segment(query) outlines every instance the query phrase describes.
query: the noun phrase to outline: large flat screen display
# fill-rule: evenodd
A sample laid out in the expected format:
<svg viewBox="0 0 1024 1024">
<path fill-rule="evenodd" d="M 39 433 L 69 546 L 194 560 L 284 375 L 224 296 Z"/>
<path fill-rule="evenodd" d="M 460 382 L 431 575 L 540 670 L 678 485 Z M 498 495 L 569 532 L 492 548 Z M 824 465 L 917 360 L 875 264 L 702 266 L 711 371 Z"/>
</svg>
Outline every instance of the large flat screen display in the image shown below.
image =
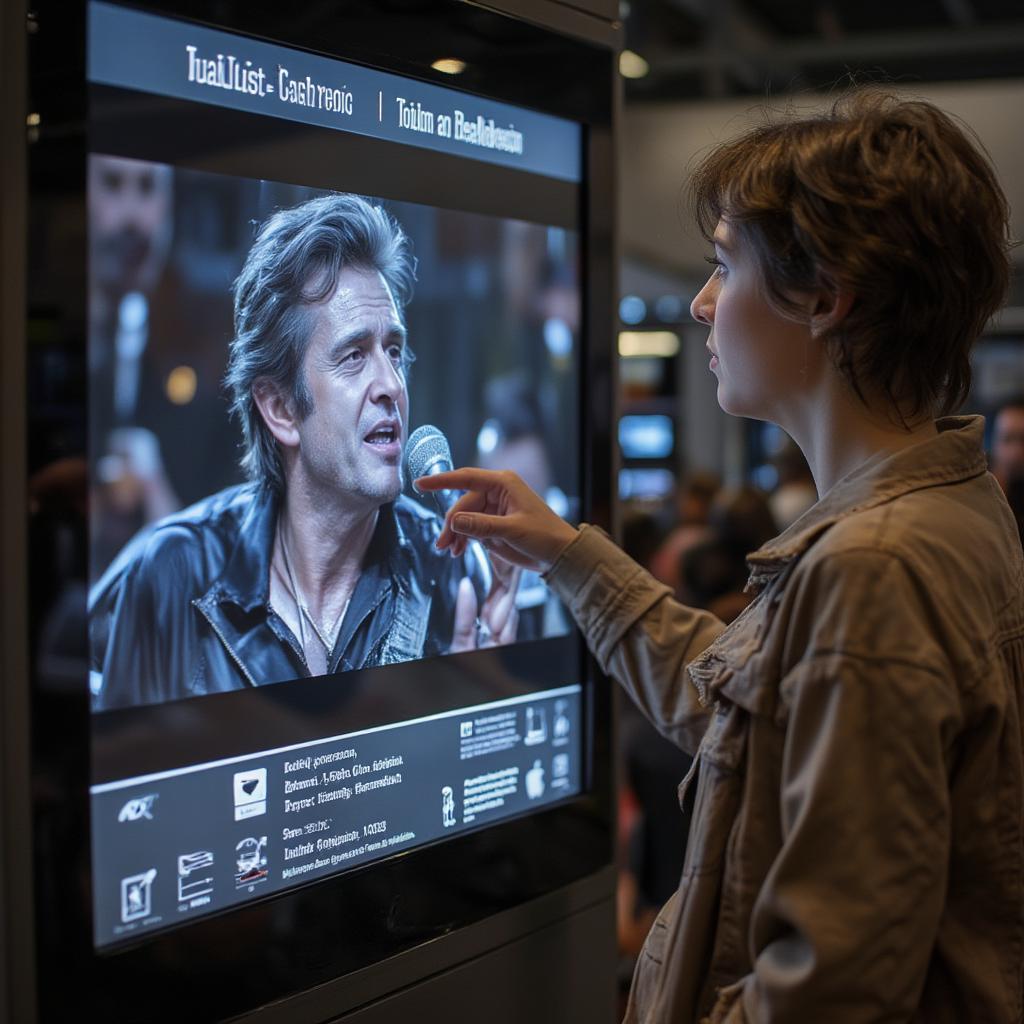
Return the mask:
<svg viewBox="0 0 1024 1024">
<path fill-rule="evenodd" d="M 563 516 L 578 517 L 583 484 L 580 427 L 582 128 L 570 121 L 302 51 L 109 4 L 91 3 L 88 20 L 89 131 L 87 164 L 89 545 L 88 586 L 93 942 L 110 951 L 214 914 L 570 799 L 586 786 L 584 669 L 580 640 L 541 577 L 509 568 L 477 546 L 456 561 L 434 548 L 447 500 L 417 494 L 412 479 L 451 463 L 515 469 Z"/>
</svg>

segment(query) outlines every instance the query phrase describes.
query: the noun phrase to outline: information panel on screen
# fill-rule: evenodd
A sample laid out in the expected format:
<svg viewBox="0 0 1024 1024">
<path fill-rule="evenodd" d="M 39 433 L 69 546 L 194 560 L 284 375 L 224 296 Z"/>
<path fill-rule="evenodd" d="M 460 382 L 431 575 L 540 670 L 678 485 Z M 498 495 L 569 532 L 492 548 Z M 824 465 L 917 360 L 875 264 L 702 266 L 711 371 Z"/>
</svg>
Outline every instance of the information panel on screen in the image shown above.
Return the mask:
<svg viewBox="0 0 1024 1024">
<path fill-rule="evenodd" d="M 457 495 L 421 495 L 412 481 L 452 464 L 514 469 L 560 514 L 574 520 L 580 513 L 579 372 L 581 127 L 566 120 L 377 70 L 107 3 L 89 5 L 88 310 L 90 518 L 89 621 L 92 758 L 91 791 L 94 943 L 111 949 L 243 904 L 573 798 L 587 778 L 584 667 L 579 637 L 542 579 L 472 546 L 458 559 L 435 547 L 445 512 Z"/>
</svg>

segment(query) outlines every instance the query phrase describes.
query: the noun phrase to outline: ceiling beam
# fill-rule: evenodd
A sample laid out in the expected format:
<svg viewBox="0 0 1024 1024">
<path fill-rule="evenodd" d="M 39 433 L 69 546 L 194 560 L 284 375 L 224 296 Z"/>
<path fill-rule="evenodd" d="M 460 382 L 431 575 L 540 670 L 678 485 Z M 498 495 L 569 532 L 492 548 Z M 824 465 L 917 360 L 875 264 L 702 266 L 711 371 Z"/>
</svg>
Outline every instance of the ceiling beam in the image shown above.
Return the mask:
<svg viewBox="0 0 1024 1024">
<path fill-rule="evenodd" d="M 741 0 L 668 0 L 668 4 L 705 28 L 701 52 L 707 56 L 699 70 L 702 77 L 704 95 L 721 98 L 730 94 L 730 77 L 749 89 L 760 89 L 763 79 L 760 63 L 748 55 L 775 50 L 779 45 L 779 38 L 769 26 Z M 657 57 L 654 63 L 661 64 Z"/>
<path fill-rule="evenodd" d="M 1024 20 L 1005 23 L 963 28 L 931 29 L 878 33 L 860 33 L 829 41 L 816 38 L 761 44 L 733 35 L 718 44 L 726 44 L 730 59 L 747 62 L 765 70 L 770 69 L 778 73 L 809 64 L 875 62 L 891 58 L 940 58 L 946 56 L 976 56 L 999 52 L 1024 51 Z M 652 75 L 662 76 L 703 72 L 709 65 L 723 60 L 722 53 L 712 55 L 702 49 L 692 49 L 656 56 L 650 61 Z"/>
</svg>

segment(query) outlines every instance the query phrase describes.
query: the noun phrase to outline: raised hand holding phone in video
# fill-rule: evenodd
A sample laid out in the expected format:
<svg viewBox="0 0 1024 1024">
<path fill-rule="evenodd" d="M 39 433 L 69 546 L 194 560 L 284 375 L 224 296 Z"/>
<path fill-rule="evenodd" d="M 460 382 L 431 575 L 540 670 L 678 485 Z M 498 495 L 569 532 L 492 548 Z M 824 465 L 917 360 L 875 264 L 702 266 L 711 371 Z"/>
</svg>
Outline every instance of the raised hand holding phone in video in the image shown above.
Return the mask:
<svg viewBox="0 0 1024 1024">
<path fill-rule="evenodd" d="M 576 529 L 562 519 L 516 474 L 506 471 L 491 471 L 474 468 L 464 468 L 417 479 L 414 484 L 419 491 L 462 490 L 467 492 L 450 508 L 437 543 L 439 550 L 447 549 L 456 558 L 463 554 L 470 540 L 475 539 L 482 543 L 492 557 L 492 565 L 503 560 L 512 565 L 542 573 L 547 571 L 576 535 Z"/>
</svg>

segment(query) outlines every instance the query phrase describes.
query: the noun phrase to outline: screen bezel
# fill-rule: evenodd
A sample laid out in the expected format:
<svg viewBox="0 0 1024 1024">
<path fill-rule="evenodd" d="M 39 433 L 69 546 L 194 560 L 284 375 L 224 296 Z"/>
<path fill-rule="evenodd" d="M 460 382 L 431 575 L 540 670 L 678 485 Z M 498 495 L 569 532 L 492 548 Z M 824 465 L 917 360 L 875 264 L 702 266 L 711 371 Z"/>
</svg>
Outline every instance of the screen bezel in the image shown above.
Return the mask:
<svg viewBox="0 0 1024 1024">
<path fill-rule="evenodd" d="M 125 1010 L 125 999 L 144 1019 L 179 1019 L 202 998 L 211 1018 L 233 1016 L 370 967 L 377 963 L 590 880 L 612 861 L 611 711 L 609 690 L 588 657 L 584 712 L 589 724 L 584 760 L 592 767 L 585 794 L 555 808 L 346 872 L 106 953 L 93 951 L 88 831 L 89 713 L 88 698 L 31 691 L 34 791 L 48 794 L 35 802 L 33 838 L 36 869 L 37 989 L 43 1016 L 94 1009 L 102 1018 Z M 154 2 L 134 7 L 450 86 L 454 83 L 428 70 L 441 45 L 471 44 L 479 55 L 463 85 L 467 91 L 573 119 L 584 126 L 584 183 L 581 193 L 583 320 L 579 402 L 584 518 L 607 527 L 611 510 L 613 261 L 613 53 L 606 47 L 580 42 L 465 3 L 431 0 L 413 9 L 327 4 L 339 28 L 332 40 L 315 17 L 303 21 L 234 1 L 219 5 L 220 19 L 212 25 L 205 4 Z M 40 32 L 30 39 L 30 109 L 41 111 L 44 126 L 29 154 L 30 233 L 33 211 L 59 200 L 63 214 L 84 221 L 87 102 L 85 75 L 85 9 L 84 2 L 72 8 L 38 4 Z M 81 423 L 68 422 L 67 433 L 85 439 L 85 231 L 80 250 L 66 253 L 67 263 L 80 269 L 57 317 L 65 326 L 62 342 L 81 360 Z M 510 848 L 532 869 L 519 885 L 484 894 L 463 883 Z M 82 840 L 74 859 L 80 905 L 56 907 L 47 880 L 63 866 L 51 840 L 71 834 Z M 56 583 L 38 549 L 29 552 L 30 637 Z M 274 938 L 254 960 L 241 957 L 248 937 L 265 938 L 273 928 Z M 345 923 L 353 907 L 360 908 L 357 944 L 345 943 Z M 59 452 L 36 450 L 30 437 L 30 470 Z M 209 955 L 225 945 L 233 951 L 227 959 Z M 64 742 L 52 743 L 55 728 Z"/>
</svg>

